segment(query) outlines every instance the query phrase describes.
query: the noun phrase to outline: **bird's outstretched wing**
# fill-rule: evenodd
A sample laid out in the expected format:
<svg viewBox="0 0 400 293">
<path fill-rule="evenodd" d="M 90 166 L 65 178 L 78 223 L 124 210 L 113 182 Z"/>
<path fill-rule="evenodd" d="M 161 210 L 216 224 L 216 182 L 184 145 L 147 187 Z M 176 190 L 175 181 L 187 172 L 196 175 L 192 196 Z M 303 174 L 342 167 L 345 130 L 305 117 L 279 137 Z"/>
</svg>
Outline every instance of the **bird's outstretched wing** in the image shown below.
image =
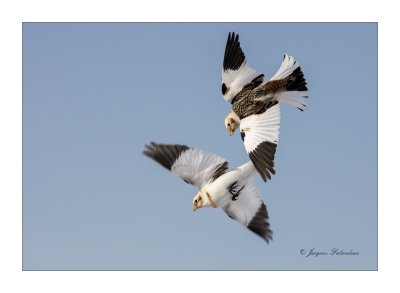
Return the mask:
<svg viewBox="0 0 400 293">
<path fill-rule="evenodd" d="M 223 63 L 222 78 L 222 93 L 226 101 L 231 102 L 234 97 L 247 85 L 255 87 L 262 83 L 264 75 L 257 73 L 254 69 L 250 67 L 240 45 L 239 39 L 239 35 L 234 33 L 229 33 L 226 45 Z"/>
<path fill-rule="evenodd" d="M 266 105 L 266 110 L 259 114 L 254 114 L 242 119 L 240 125 L 241 137 L 244 143 L 247 152 L 254 166 L 265 182 L 269 179 L 272 179 L 270 173 L 275 174 L 274 164 L 274 160 L 276 148 L 279 139 L 280 115 L 280 104 L 276 102 L 270 106 Z"/>
<path fill-rule="evenodd" d="M 160 144 L 152 142 L 145 146 L 146 149 L 143 153 L 157 162 L 172 172 L 180 177 L 186 182 L 195 186 L 200 189 L 207 183 L 213 182 L 217 178 L 226 172 L 228 168 L 228 162 L 223 158 L 217 155 L 183 145 L 173 144 Z"/>
<path fill-rule="evenodd" d="M 272 237 L 272 232 L 270 228 L 268 212 L 265 204 L 261 198 L 257 189 L 252 182 L 248 182 L 244 187 L 237 186 L 235 192 L 240 192 L 237 197 L 233 197 L 231 201 L 222 207 L 229 217 L 237 221 L 264 239 L 268 244 Z M 240 188 L 244 188 L 241 191 Z"/>
</svg>

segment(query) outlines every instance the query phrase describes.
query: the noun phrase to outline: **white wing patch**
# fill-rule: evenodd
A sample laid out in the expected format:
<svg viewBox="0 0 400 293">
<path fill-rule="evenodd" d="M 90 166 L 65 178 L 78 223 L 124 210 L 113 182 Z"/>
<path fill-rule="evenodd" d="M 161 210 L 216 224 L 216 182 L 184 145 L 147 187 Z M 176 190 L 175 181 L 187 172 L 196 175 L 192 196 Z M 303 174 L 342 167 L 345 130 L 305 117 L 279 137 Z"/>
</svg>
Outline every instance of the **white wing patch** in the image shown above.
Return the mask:
<svg viewBox="0 0 400 293">
<path fill-rule="evenodd" d="M 229 216 L 243 225 L 261 237 L 269 243 L 270 240 L 272 240 L 272 233 L 268 219 L 269 219 L 267 209 L 258 191 L 258 190 L 252 182 L 248 182 L 245 186 L 236 200 L 232 200 L 222 208 L 227 214 Z"/>
<path fill-rule="evenodd" d="M 225 159 L 217 155 L 203 151 L 198 149 L 191 148 L 186 151 L 180 155 L 180 156 L 176 161 L 171 168 L 171 171 L 189 183 L 195 186 L 200 189 L 206 184 L 210 181 L 210 177 L 217 168 L 227 161 Z"/>
<path fill-rule="evenodd" d="M 235 201 L 230 200 L 228 204 L 223 207 L 223 210 L 230 216 L 242 224 L 246 226 L 248 225 L 255 215 L 258 209 L 263 202 L 255 185 L 250 181 L 243 189 L 238 197 Z"/>
<path fill-rule="evenodd" d="M 280 117 L 280 107 L 279 103 L 264 111 L 266 112 L 261 114 L 257 114 L 249 116 L 241 120 L 240 127 L 241 132 L 244 133 L 244 143 L 247 153 L 249 153 L 256 149 L 259 144 L 265 141 L 277 144 L 279 139 Z"/>
<path fill-rule="evenodd" d="M 250 82 L 259 75 L 256 71 L 248 65 L 247 60 L 245 60 L 238 70 L 234 70 L 230 69 L 222 71 L 222 83 L 226 85 L 227 90 L 224 96 L 225 101 L 230 102 L 236 94 L 240 92 L 244 86 Z"/>
</svg>

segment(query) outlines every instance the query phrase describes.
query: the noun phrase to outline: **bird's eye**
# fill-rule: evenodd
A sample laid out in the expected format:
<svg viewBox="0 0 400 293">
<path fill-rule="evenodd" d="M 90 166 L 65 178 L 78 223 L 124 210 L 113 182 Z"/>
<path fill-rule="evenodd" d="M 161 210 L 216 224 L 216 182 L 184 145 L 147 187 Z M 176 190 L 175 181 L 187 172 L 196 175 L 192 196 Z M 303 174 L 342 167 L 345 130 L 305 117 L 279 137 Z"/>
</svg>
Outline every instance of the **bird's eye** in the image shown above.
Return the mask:
<svg viewBox="0 0 400 293">
<path fill-rule="evenodd" d="M 230 123 L 227 124 L 229 128 L 231 125 Z"/>
<path fill-rule="evenodd" d="M 197 199 L 193 202 L 196 203 L 197 203 Z"/>
</svg>

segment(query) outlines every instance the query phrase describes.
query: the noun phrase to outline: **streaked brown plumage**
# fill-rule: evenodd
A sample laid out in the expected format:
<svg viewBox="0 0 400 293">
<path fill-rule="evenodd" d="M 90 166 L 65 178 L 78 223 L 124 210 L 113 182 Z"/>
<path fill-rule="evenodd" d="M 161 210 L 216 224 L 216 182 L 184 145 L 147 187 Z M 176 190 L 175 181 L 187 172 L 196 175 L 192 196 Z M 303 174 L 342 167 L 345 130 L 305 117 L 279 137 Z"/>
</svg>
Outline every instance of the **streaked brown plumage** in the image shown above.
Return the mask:
<svg viewBox="0 0 400 293">
<path fill-rule="evenodd" d="M 253 81 L 245 86 L 243 88 L 232 100 L 232 109 L 241 120 L 251 115 L 261 113 L 278 102 L 277 95 L 282 92 L 290 90 L 293 83 L 297 83 L 295 88 L 298 90 L 304 87 L 306 91 L 306 83 L 300 68 L 297 69 L 290 75 L 282 79 L 266 81 L 268 82 L 262 84 Z M 260 77 L 255 78 L 259 81 Z"/>
</svg>

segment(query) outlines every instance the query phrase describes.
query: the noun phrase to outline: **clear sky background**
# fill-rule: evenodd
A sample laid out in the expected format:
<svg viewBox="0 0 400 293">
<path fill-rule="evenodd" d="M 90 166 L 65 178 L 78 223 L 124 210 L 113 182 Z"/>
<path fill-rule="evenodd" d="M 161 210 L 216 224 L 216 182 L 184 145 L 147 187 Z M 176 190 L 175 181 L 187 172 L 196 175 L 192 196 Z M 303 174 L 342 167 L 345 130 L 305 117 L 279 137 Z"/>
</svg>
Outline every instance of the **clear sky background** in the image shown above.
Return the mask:
<svg viewBox="0 0 400 293">
<path fill-rule="evenodd" d="M 373 24 L 282 24 L 123 24 L 39 24 L 25 23 L 23 27 L 23 267 L 28 270 L 53 269 L 141 270 L 146 269 L 260 269 L 264 270 L 377 269 L 377 26 Z M 249 160 L 237 132 L 232 138 L 227 134 L 223 122 L 229 107 L 221 95 L 221 74 L 224 49 L 228 31 L 239 32 L 242 46 L 251 66 L 269 77 L 279 68 L 284 52 L 293 55 L 301 65 L 310 88 L 308 108 L 303 113 L 285 104 L 281 108 L 281 131 L 276 157 L 276 175 L 266 184 L 256 177 L 256 183 L 268 207 L 274 239 L 269 246 L 260 238 L 226 216 L 222 210 L 204 209 L 192 212 L 192 200 L 197 190 L 141 154 L 145 144 L 151 141 L 185 144 L 219 154 L 228 160 L 233 169 Z M 360 252 L 358 256 L 332 256 L 306 257 L 300 253 L 301 248 L 307 251 L 313 248 L 317 251 L 330 251 L 335 248 Z"/>
</svg>

